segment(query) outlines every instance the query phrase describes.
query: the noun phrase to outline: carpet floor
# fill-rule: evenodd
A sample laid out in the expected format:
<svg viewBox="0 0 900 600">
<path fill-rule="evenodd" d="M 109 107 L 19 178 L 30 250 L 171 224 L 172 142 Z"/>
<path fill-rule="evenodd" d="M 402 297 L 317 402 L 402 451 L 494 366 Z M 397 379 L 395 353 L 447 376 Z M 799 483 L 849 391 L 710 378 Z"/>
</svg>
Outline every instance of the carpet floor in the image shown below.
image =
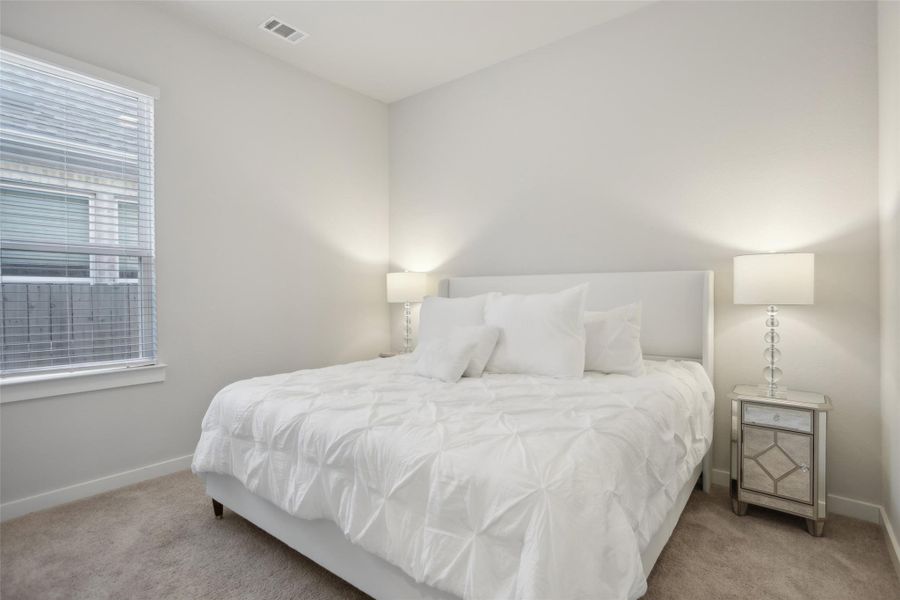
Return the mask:
<svg viewBox="0 0 900 600">
<path fill-rule="evenodd" d="M 8 521 L 0 526 L 0 595 L 5 600 L 146 599 L 285 600 L 364 599 L 368 597 L 226 509 L 225 520 L 216 521 L 200 480 L 186 471 Z M 830 518 L 823 539 L 807 535 L 803 520 L 751 507 L 748 517 L 733 516 L 725 488 L 715 488 L 711 495 L 694 492 L 672 537 L 650 577 L 647 600 L 741 599 L 900 600 L 900 585 L 892 564 L 879 526 L 839 516 Z"/>
</svg>

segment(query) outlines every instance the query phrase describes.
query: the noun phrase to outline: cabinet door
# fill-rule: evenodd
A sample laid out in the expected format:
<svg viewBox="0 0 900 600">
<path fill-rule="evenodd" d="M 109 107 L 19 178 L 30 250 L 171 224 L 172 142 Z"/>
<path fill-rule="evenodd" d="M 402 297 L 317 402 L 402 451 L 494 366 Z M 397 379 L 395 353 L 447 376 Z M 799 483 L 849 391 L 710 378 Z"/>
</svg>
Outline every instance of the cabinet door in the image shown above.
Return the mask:
<svg viewBox="0 0 900 600">
<path fill-rule="evenodd" d="M 742 488 L 773 495 L 787 499 L 812 504 L 812 436 L 744 425 L 742 429 Z"/>
</svg>

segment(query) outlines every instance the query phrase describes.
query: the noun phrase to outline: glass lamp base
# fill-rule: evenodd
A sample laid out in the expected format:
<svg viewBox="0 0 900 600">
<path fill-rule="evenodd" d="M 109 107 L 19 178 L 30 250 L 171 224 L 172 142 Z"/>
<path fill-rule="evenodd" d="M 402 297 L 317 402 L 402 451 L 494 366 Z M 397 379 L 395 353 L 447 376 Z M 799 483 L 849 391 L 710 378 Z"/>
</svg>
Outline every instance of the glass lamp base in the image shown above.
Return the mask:
<svg viewBox="0 0 900 600">
<path fill-rule="evenodd" d="M 411 327 L 411 302 L 404 302 L 404 342 L 401 354 L 408 354 L 412 352 L 411 335 L 412 328 Z"/>
<path fill-rule="evenodd" d="M 779 324 L 777 316 L 778 308 L 770 304 L 767 308 L 767 315 L 766 326 L 768 330 L 763 337 L 767 345 L 763 354 L 767 363 L 763 370 L 763 377 L 767 383 L 759 386 L 762 391 L 762 395 L 772 398 L 786 398 L 787 387 L 777 385 L 783 374 L 782 370 L 776 365 L 781 357 L 781 351 L 776 347 L 781 338 L 777 331 Z"/>
</svg>

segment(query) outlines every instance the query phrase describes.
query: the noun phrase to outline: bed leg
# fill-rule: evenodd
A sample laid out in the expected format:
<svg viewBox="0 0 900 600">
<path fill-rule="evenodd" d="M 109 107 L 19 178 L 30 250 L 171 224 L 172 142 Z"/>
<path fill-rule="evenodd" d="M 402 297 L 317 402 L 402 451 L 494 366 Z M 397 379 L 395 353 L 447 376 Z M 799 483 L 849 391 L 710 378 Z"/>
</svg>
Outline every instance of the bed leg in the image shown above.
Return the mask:
<svg viewBox="0 0 900 600">
<path fill-rule="evenodd" d="M 212 503 L 214 514 L 216 519 L 223 519 L 223 508 L 224 510 L 223 504 L 212 498 Z"/>
<path fill-rule="evenodd" d="M 711 490 L 712 480 L 712 472 L 713 468 L 712 463 L 712 449 L 711 447 L 704 457 L 702 463 L 702 491 L 708 494 Z"/>
</svg>

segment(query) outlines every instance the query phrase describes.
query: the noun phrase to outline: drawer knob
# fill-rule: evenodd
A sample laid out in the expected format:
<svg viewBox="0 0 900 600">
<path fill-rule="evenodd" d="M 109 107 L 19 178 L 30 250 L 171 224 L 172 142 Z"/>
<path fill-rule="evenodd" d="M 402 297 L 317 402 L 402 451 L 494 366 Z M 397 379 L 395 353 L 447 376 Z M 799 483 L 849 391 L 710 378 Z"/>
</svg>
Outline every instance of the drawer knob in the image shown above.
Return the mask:
<svg viewBox="0 0 900 600">
<path fill-rule="evenodd" d="M 807 464 L 803 463 L 801 464 L 800 465 L 800 471 L 804 473 L 806 473 L 809 471 L 809 467 Z"/>
<path fill-rule="evenodd" d="M 774 413 L 773 420 L 776 422 L 780 421 L 781 415 L 776 413 L 775 415 Z"/>
</svg>

